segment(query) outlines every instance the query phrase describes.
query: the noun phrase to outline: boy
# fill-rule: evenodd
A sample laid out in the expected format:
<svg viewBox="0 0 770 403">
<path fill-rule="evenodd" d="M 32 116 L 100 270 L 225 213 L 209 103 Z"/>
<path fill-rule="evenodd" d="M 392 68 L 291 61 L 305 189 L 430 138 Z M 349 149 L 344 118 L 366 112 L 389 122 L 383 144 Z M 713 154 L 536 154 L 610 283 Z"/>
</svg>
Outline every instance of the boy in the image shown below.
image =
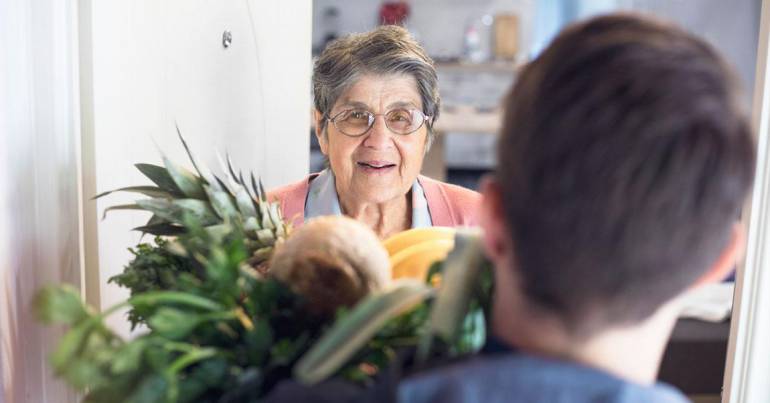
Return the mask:
<svg viewBox="0 0 770 403">
<path fill-rule="evenodd" d="M 567 27 L 539 57 L 524 68 L 507 100 L 495 178 L 485 181 L 482 217 L 486 250 L 496 269 L 492 349 L 498 352 L 406 379 L 398 386 L 400 402 L 681 402 L 687 399 L 672 387 L 656 383 L 658 365 L 678 314 L 679 296 L 688 289 L 722 279 L 733 267 L 743 248 L 742 232 L 736 221 L 751 184 L 754 167 L 754 148 L 746 116 L 738 104 L 732 74 L 710 45 L 675 27 L 633 15 L 609 15 Z"/>
</svg>

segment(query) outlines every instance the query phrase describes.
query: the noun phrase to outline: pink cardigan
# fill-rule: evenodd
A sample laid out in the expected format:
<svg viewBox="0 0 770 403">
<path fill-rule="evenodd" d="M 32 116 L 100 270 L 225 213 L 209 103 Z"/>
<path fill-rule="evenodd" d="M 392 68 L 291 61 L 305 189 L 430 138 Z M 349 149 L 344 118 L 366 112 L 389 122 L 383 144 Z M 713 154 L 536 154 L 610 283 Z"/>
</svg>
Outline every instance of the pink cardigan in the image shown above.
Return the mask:
<svg viewBox="0 0 770 403">
<path fill-rule="evenodd" d="M 418 179 L 424 191 L 433 225 L 453 227 L 460 226 L 473 226 L 478 224 L 477 215 L 481 200 L 480 194 L 475 191 L 442 182 L 420 175 Z M 298 182 L 283 186 L 268 192 L 268 199 L 272 201 L 279 201 L 283 217 L 290 220 L 295 227 L 302 225 L 304 221 L 304 209 L 310 181 L 319 174 L 315 173 Z"/>
</svg>

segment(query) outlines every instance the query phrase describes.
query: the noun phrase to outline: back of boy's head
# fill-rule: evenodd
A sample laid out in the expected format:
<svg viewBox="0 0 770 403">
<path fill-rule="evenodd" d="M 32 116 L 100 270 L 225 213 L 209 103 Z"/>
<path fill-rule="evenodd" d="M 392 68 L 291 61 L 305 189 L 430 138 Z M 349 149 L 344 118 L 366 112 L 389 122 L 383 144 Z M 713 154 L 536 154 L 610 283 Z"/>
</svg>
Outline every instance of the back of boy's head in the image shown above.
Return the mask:
<svg viewBox="0 0 770 403">
<path fill-rule="evenodd" d="M 515 268 L 530 303 L 558 316 L 572 332 L 591 331 L 585 327 L 631 324 L 640 321 L 702 277 L 731 239 L 732 229 L 751 184 L 754 166 L 754 147 L 747 118 L 738 101 L 732 73 L 710 45 L 675 27 L 630 14 L 600 17 L 566 28 L 538 58 L 523 69 L 507 99 L 499 150 L 497 178 L 501 188 L 507 224 L 515 250 Z"/>
</svg>

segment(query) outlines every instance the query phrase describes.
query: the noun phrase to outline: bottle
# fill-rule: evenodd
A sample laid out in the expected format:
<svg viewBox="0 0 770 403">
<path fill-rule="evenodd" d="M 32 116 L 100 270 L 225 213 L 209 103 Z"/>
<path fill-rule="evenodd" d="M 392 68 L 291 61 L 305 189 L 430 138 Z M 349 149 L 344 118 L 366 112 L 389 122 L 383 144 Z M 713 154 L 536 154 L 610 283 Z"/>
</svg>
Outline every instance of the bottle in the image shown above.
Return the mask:
<svg viewBox="0 0 770 403">
<path fill-rule="evenodd" d="M 483 55 L 481 51 L 481 41 L 479 31 L 475 24 L 473 22 L 467 26 L 464 36 L 464 58 L 468 61 L 474 63 L 478 63 L 483 61 Z"/>
</svg>

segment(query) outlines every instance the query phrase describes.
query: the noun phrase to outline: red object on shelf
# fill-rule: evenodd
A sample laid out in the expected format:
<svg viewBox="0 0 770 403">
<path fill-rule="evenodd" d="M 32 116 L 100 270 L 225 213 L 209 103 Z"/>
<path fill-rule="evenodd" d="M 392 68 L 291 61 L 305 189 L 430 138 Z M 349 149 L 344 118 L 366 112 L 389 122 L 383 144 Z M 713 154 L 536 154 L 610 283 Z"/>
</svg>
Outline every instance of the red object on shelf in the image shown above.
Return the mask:
<svg viewBox="0 0 770 403">
<path fill-rule="evenodd" d="M 403 25 L 409 14 L 409 5 L 403 1 L 391 1 L 389 2 L 383 2 L 380 11 L 380 23 L 383 25 Z"/>
</svg>

